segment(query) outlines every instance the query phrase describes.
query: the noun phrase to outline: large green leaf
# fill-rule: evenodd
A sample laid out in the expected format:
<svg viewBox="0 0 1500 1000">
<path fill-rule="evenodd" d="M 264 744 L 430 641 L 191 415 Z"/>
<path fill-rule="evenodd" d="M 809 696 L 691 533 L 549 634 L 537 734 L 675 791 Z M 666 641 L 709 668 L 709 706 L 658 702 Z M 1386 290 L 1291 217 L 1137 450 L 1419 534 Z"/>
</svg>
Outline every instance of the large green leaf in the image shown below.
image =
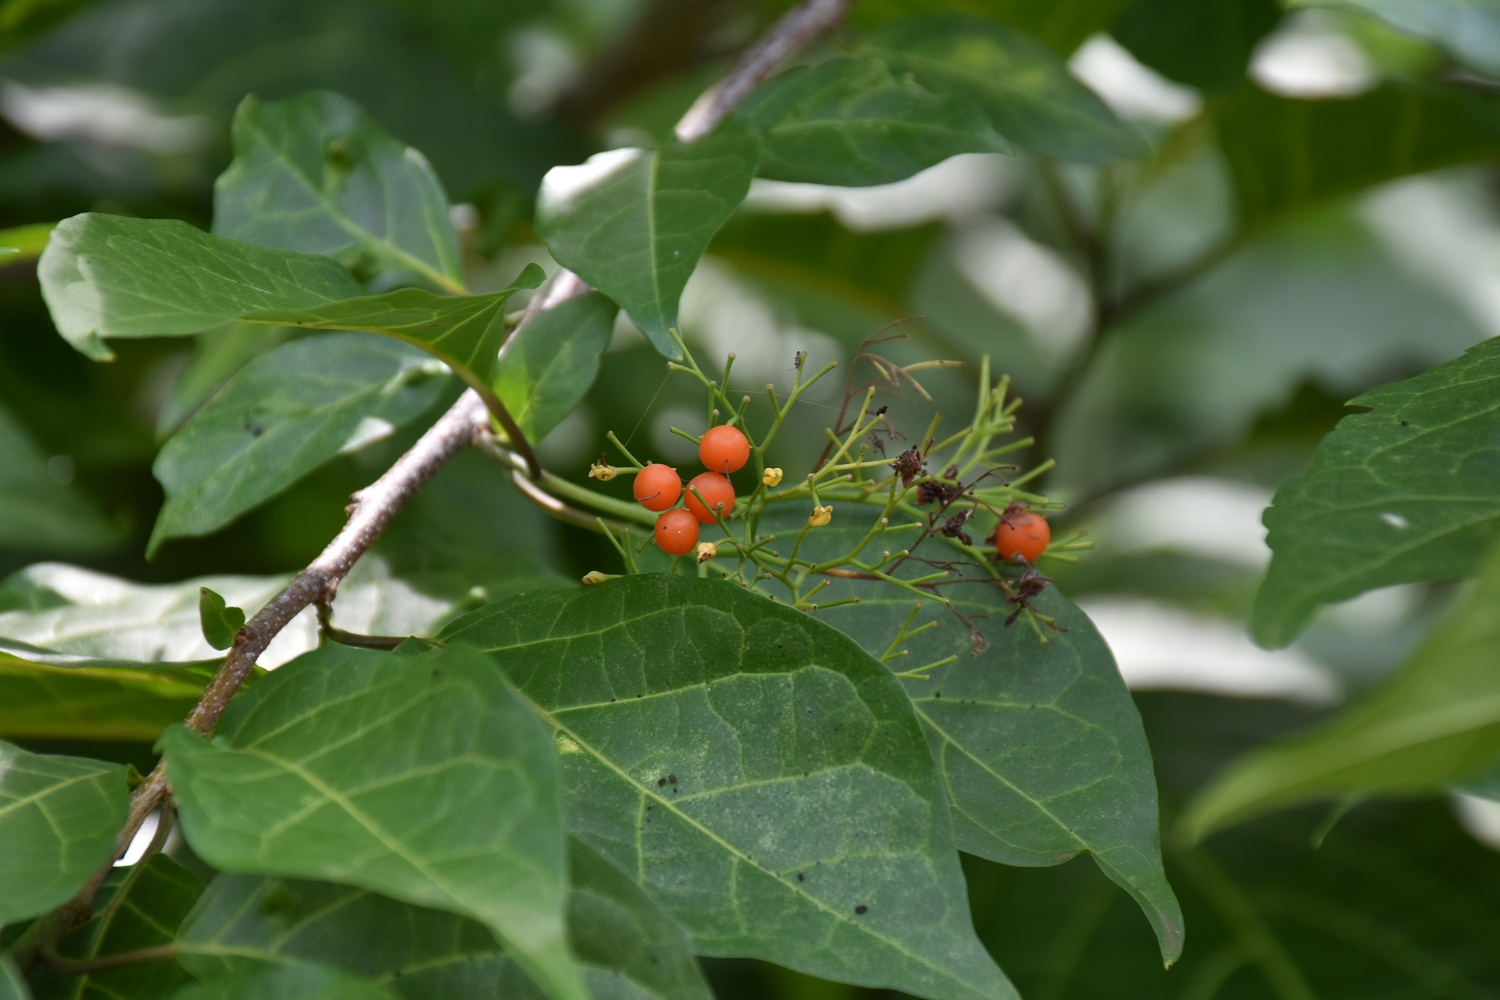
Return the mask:
<svg viewBox="0 0 1500 1000">
<path fill-rule="evenodd" d="M 555 259 L 618 302 L 664 356 L 681 357 L 668 331 L 677 326 L 681 292 L 711 239 L 745 197 L 756 169 L 759 145 L 753 136 L 723 133 L 685 145 L 673 142 L 656 149 L 619 149 L 593 156 L 582 166 L 555 167 L 545 176 L 537 203 L 535 228 Z"/>
<path fill-rule="evenodd" d="M 447 195 L 423 154 L 391 137 L 356 103 L 337 93 L 314 91 L 280 101 L 262 102 L 252 94 L 239 105 L 232 124 L 236 158 L 215 183 L 214 233 L 244 242 L 334 257 L 357 273 L 389 279 L 413 274 L 449 291 L 462 291 L 462 261 L 457 236 L 449 219 Z"/>
<path fill-rule="evenodd" d="M 994 21 L 958 15 L 933 15 L 908 18 L 875 30 L 860 43 L 860 51 L 883 58 L 894 70 L 910 72 L 927 89 L 977 103 L 988 115 L 996 130 L 1007 139 L 1041 154 L 1063 160 L 1102 162 L 1143 155 L 1146 147 L 1130 126 L 1122 123 L 1096 95 L 1070 74 L 1062 60 L 1044 44 L 1021 32 Z"/>
<path fill-rule="evenodd" d="M 1371 391 L 1350 401 L 1370 411 L 1347 416 L 1320 444 L 1306 473 L 1282 484 L 1265 516 L 1273 560 L 1253 606 L 1252 625 L 1256 639 L 1267 646 L 1285 646 L 1306 626 L 1319 604 L 1345 599 L 1371 589 L 1402 582 L 1450 579 L 1470 574 L 1500 533 L 1500 341 L 1485 341 L 1454 360 L 1415 377 Z"/>
<path fill-rule="evenodd" d="M 338 333 L 291 342 L 247 365 L 160 450 L 152 470 L 167 494 L 147 548 L 149 558 L 169 538 L 209 534 L 282 491 L 329 460 L 380 440 L 428 409 L 446 387 L 441 364 L 406 344 L 359 333 Z"/>
<path fill-rule="evenodd" d="M 1096 33 L 1108 30 L 1120 11 L 1129 7 L 1131 0 L 1055 0 L 1049 3 L 1037 3 L 1032 0 L 864 0 L 851 10 L 850 23 L 856 25 L 877 25 L 919 13 L 961 13 L 996 19 L 1040 39 L 1061 56 L 1067 57 L 1084 41 Z"/>
<path fill-rule="evenodd" d="M 286 329 L 236 321 L 196 334 L 193 353 L 172 386 L 158 413 L 156 431 L 158 439 L 168 438 L 198 409 L 249 363 L 282 345 L 294 331 Z"/>
<path fill-rule="evenodd" d="M 1182 953 L 1182 913 L 1162 868 L 1152 759 L 1136 710 L 1107 646 L 1084 613 L 1052 587 L 1035 604 L 1066 630 L 1049 635 L 1045 647 L 1026 625 L 1003 626 L 1011 611 L 998 589 L 977 585 L 950 589 L 942 595 L 981 629 L 987 646 L 976 658 L 969 629 L 935 597 L 926 602 L 911 626 L 937 625 L 902 646 L 909 654 L 894 661 L 903 670 L 957 656 L 955 661 L 928 674 L 931 680 L 903 680 L 922 723 L 953 807 L 955 839 L 959 849 L 1010 865 L 1054 865 L 1086 850 L 1106 874 L 1136 899 L 1158 935 L 1162 956 L 1169 965 Z M 818 612 L 819 618 L 844 631 L 877 657 L 889 649 L 918 601 L 908 592 L 880 582 L 834 580 L 819 599 L 859 598 L 861 603 Z M 800 550 L 808 559 L 831 559 L 855 548 L 868 532 L 879 511 L 843 505 L 830 525 L 808 534 Z M 767 513 L 762 529 L 788 538 L 805 522 L 806 510 L 789 507 Z M 944 559 L 947 542 L 934 538 L 922 556 Z"/>
<path fill-rule="evenodd" d="M 195 704 L 214 671 L 214 664 L 133 664 L 54 653 L 0 637 L 0 738 L 39 740 L 83 739 L 152 742 L 169 726 L 182 720 Z"/>
<path fill-rule="evenodd" d="M 181 930 L 179 961 L 203 981 L 269 964 L 321 963 L 383 983 L 410 1000 L 474 1000 L 538 996 L 538 990 L 502 952 L 484 925 L 459 915 L 417 907 L 357 888 L 326 883 L 226 875 L 218 877 Z M 687 933 L 662 912 L 625 875 L 575 840 L 570 849 L 569 933 L 594 1000 L 657 998 L 661 1000 L 708 1000 L 710 995 L 694 960 Z"/>
<path fill-rule="evenodd" d="M 255 310 L 272 308 L 297 309 L 364 295 L 364 290 L 343 266 L 328 257 L 260 247 L 210 235 L 177 220 L 152 220 L 88 213 L 63 220 L 55 229 L 38 265 L 38 278 L 57 329 L 77 350 L 98 361 L 114 357 L 100 338 L 186 335 L 211 328 Z"/>
<path fill-rule="evenodd" d="M 61 484 L 49 473 L 47 461 L 42 452 L 4 407 L 0 407 L 0 546 L 12 549 L 75 553 L 97 552 L 115 547 L 121 540 L 121 534 L 116 525 L 111 525 L 95 507 L 75 490 Z"/>
<path fill-rule="evenodd" d="M 90 759 L 29 753 L 8 743 L 0 742 L 0 859 L 0 925 L 42 914 L 70 898 L 92 875 L 112 860 L 117 832 L 124 823 L 128 797 L 124 767 Z"/>
<path fill-rule="evenodd" d="M 1168 869 L 1179 890 L 1193 934 L 1180 964 L 1164 972 L 1128 898 L 1079 861 L 1052 869 L 1015 869 L 980 863 L 966 865 L 980 933 L 1027 996 L 1074 1000 L 1181 1000 L 1185 997 L 1255 1000 L 1388 998 L 1392 1000 L 1493 997 L 1500 986 L 1500 856 L 1459 829 L 1445 803 L 1363 805 L 1340 819 L 1315 851 L 1308 842 L 1327 813 L 1315 809 L 1277 815 L 1220 834 L 1191 850 L 1168 854 Z M 1269 735 L 1306 723 L 1309 714 L 1283 702 L 1147 692 L 1136 695 L 1156 757 L 1164 802 L 1180 801 L 1224 760 Z"/>
<path fill-rule="evenodd" d="M 437 650 L 421 656 L 400 656 L 346 647 L 323 647 L 279 669 L 234 701 L 211 744 L 184 727 L 169 730 L 162 741 L 186 837 L 197 853 L 221 871 L 329 879 L 359 885 L 410 902 L 471 915 L 486 924 L 554 1000 L 585 997 L 580 975 L 564 939 L 565 856 L 557 789 L 557 765 L 546 732 L 514 695 L 492 663 L 465 649 Z"/>
<path fill-rule="evenodd" d="M 443 362 L 482 395 L 489 395 L 497 354 L 505 336 L 504 307 L 515 291 L 537 287 L 546 276 L 539 266 L 529 263 L 511 285 L 499 292 L 472 296 L 443 296 L 413 288 L 306 308 L 271 308 L 246 314 L 243 318 L 253 322 L 331 330 L 358 330 L 382 334 L 416 345 Z"/>
<path fill-rule="evenodd" d="M 592 385 L 599 371 L 600 357 L 611 338 L 618 306 L 602 294 L 590 293 L 566 301 L 537 315 L 505 343 L 495 372 L 494 390 L 530 441 L 538 442 L 578 406 Z"/>
<path fill-rule="evenodd" d="M 171 996 L 171 1000 L 399 1000 L 398 995 L 387 986 L 354 976 L 328 966 L 298 964 L 271 966 L 202 983 L 188 985 Z"/>
<path fill-rule="evenodd" d="M 991 126 L 989 119 L 972 101 L 926 90 L 907 75 L 897 79 L 878 59 L 834 59 L 814 66 L 791 69 L 758 88 L 737 110 L 760 135 L 762 148 L 758 175 L 777 180 L 851 186 L 877 185 L 900 181 L 957 153 L 1010 153 L 1012 148 Z"/>
<path fill-rule="evenodd" d="M 1500 552 L 1491 556 L 1476 588 L 1397 675 L 1378 690 L 1311 733 L 1258 750 L 1233 766 L 1195 802 L 1184 821 L 1187 834 L 1198 839 L 1215 829 L 1264 812 L 1314 799 L 1435 792 L 1479 773 L 1500 760 L 1500 648 Z"/>
<path fill-rule="evenodd" d="M 1244 82 L 1249 61 L 1258 42 L 1276 26 L 1283 9 L 1275 0 L 1141 0 L 1129 7 L 1111 29 L 1111 34 L 1141 62 L 1173 80 L 1211 92 L 1234 89 Z"/>
<path fill-rule="evenodd" d="M 1390 84 L 1349 99 L 1309 100 L 1278 97 L 1248 86 L 1211 104 L 1214 126 L 1233 179 L 1243 226 L 1262 226 L 1287 213 L 1391 179 L 1459 163 L 1488 160 L 1500 154 L 1500 110 L 1493 96 L 1419 84 Z"/>
<path fill-rule="evenodd" d="M 124 952 L 171 945 L 179 926 L 203 890 L 202 880 L 160 852 L 138 865 L 113 870 L 101 888 L 91 920 L 64 936 L 57 946 L 57 954 L 73 960 L 93 960 Z M 33 975 L 37 1000 L 161 1000 L 192 979 L 174 962 L 167 959 L 77 976 L 44 971 Z"/>
<path fill-rule="evenodd" d="M 908 700 L 887 670 L 831 627 L 726 582 L 648 574 L 582 589 L 522 595 L 459 618 L 440 638 L 477 645 L 491 653 L 552 729 L 561 760 L 569 829 L 634 879 L 692 933 L 701 954 L 757 957 L 834 979 L 942 998 L 1012 997 L 1011 987 L 972 936 L 943 790 Z"/>
</svg>

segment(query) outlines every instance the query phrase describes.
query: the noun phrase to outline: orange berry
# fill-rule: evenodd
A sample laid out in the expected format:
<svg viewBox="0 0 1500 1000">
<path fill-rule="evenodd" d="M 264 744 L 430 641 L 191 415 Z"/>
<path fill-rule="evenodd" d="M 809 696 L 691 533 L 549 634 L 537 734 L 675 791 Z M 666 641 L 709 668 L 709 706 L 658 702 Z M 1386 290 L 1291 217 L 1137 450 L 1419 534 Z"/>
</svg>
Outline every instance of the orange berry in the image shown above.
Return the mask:
<svg viewBox="0 0 1500 1000">
<path fill-rule="evenodd" d="M 661 511 L 673 506 L 677 501 L 682 492 L 682 484 L 676 470 L 659 463 L 651 463 L 635 475 L 633 486 L 633 493 L 638 502 L 648 509 L 654 511 Z"/>
<path fill-rule="evenodd" d="M 738 428 L 727 425 L 718 425 L 708 429 L 702 437 L 699 448 L 700 459 L 706 468 L 716 473 L 727 474 L 741 469 L 747 463 L 750 453 L 750 445 L 745 435 Z"/>
<path fill-rule="evenodd" d="M 735 501 L 734 487 L 726 477 L 714 472 L 705 472 L 693 478 L 690 482 L 685 501 L 686 507 L 700 523 L 714 523 L 716 519 L 713 511 L 718 510 L 726 520 L 730 517 Z M 707 507 L 693 494 L 694 489 L 707 505 Z"/>
<path fill-rule="evenodd" d="M 662 512 L 657 518 L 654 531 L 657 544 L 662 551 L 674 555 L 683 555 L 694 550 L 698 543 L 699 535 L 699 524 L 697 519 L 685 509 L 675 508 Z"/>
<path fill-rule="evenodd" d="M 1010 515 L 1009 522 L 1001 521 L 996 532 L 996 547 L 998 555 L 1004 558 L 1022 557 L 1029 563 L 1034 563 L 1045 551 L 1050 541 L 1050 528 L 1046 521 L 1038 514 L 1023 511 Z"/>
</svg>

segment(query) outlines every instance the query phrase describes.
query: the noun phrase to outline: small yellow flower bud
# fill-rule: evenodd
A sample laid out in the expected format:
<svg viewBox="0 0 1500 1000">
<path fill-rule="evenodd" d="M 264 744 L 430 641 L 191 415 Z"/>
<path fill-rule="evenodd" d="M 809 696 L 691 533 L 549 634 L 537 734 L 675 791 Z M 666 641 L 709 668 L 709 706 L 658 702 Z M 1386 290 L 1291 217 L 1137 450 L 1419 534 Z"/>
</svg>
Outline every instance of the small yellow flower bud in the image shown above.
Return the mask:
<svg viewBox="0 0 1500 1000">
<path fill-rule="evenodd" d="M 711 542 L 702 542 L 697 545 L 696 551 L 697 557 L 697 562 L 701 564 L 709 559 L 716 557 L 717 553 L 717 548 L 715 544 Z"/>
<path fill-rule="evenodd" d="M 617 476 L 618 470 L 614 467 L 608 464 L 602 462 L 591 465 L 589 477 L 597 479 L 603 482 L 609 481 Z"/>
<path fill-rule="evenodd" d="M 780 468 L 767 468 L 763 474 L 762 480 L 764 485 L 771 488 L 779 486 L 783 478 L 783 470 Z"/>
<path fill-rule="evenodd" d="M 826 506 L 815 506 L 809 520 L 810 527 L 819 527 L 824 526 L 830 523 L 833 508 L 831 504 Z"/>
<path fill-rule="evenodd" d="M 591 571 L 582 578 L 582 582 L 586 585 L 598 584 L 613 579 L 617 578 L 617 575 L 606 574 L 599 571 Z"/>
</svg>

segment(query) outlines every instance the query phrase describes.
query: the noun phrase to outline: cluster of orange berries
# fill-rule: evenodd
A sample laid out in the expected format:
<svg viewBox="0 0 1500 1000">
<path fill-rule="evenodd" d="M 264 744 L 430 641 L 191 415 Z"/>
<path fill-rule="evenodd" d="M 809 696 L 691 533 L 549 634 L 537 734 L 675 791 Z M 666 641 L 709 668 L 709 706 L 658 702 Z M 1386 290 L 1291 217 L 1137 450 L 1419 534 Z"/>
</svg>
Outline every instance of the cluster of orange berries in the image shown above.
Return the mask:
<svg viewBox="0 0 1500 1000">
<path fill-rule="evenodd" d="M 719 425 L 708 429 L 700 440 L 698 456 L 708 470 L 691 479 L 686 492 L 676 470 L 660 463 L 650 463 L 635 476 L 633 493 L 638 502 L 649 510 L 660 512 L 655 525 L 655 541 L 663 551 L 673 555 L 682 555 L 694 550 L 699 540 L 700 524 L 714 523 L 716 513 L 727 519 L 733 510 L 736 496 L 728 474 L 745 466 L 750 454 L 750 444 L 738 427 Z M 685 493 L 684 507 L 675 506 Z"/>
</svg>

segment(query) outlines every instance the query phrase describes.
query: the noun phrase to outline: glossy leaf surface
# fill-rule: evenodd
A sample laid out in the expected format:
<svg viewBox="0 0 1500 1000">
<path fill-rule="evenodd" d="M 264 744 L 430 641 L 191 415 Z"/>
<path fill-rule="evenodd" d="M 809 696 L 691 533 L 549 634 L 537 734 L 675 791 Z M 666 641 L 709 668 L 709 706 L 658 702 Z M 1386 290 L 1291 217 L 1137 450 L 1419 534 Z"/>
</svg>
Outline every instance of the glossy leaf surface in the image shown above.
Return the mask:
<svg viewBox="0 0 1500 1000">
<path fill-rule="evenodd" d="M 26 432 L 4 408 L 0 406 L 0 545 L 10 548 L 87 553 L 110 549 L 120 541 L 120 532 L 86 499 L 75 490 L 58 482 L 49 472 L 46 457 Z"/>
<path fill-rule="evenodd" d="M 1285 481 L 1265 515 L 1273 562 L 1256 598 L 1251 625 L 1258 641 L 1272 647 L 1286 645 L 1306 626 L 1317 606 L 1395 583 L 1449 579 L 1469 574 L 1500 533 L 1500 342 L 1485 341 L 1454 360 L 1415 377 L 1371 391 L 1349 402 L 1370 411 L 1347 416 L 1321 443 L 1306 474 Z"/>
<path fill-rule="evenodd" d="M 737 109 L 761 137 L 760 176 L 785 181 L 857 186 L 894 183 L 959 153 L 1011 153 L 1011 146 L 993 129 L 987 116 L 971 101 L 927 90 L 909 77 L 897 78 L 877 59 L 833 59 L 815 66 L 790 69 L 761 86 Z"/>
<path fill-rule="evenodd" d="M 610 342 L 618 307 L 601 293 L 588 293 L 543 311 L 506 342 L 494 375 L 494 390 L 531 442 L 540 441 L 580 404 L 598 374 L 602 352 Z"/>
<path fill-rule="evenodd" d="M 328 461 L 386 437 L 431 407 L 448 383 L 440 364 L 406 344 L 358 333 L 338 333 L 291 342 L 250 363 L 184 425 L 159 452 L 152 471 L 167 493 L 147 550 L 154 553 L 169 538 L 210 534 L 277 494 Z"/>
<path fill-rule="evenodd" d="M 124 822 L 128 795 L 123 767 L 91 759 L 30 753 L 0 741 L 0 842 L 6 846 L 0 853 L 0 925 L 45 913 L 70 898 L 93 874 L 112 860 L 116 834 Z"/>
<path fill-rule="evenodd" d="M 58 332 L 79 351 L 99 361 L 113 356 L 100 338 L 173 336 L 200 332 L 261 308 L 297 309 L 364 295 L 364 290 L 342 265 L 327 257 L 255 246 L 207 234 L 181 221 L 137 219 L 88 212 L 59 222 L 38 264 L 38 278 Z"/>
<path fill-rule="evenodd" d="M 998 590 L 982 584 L 948 589 L 943 595 L 983 633 L 986 649 L 976 658 L 970 630 L 933 595 L 910 626 L 937 625 L 897 649 L 889 669 L 906 671 L 955 656 L 954 661 L 929 672 L 930 680 L 902 680 L 922 723 L 953 808 L 955 837 L 959 849 L 1009 865 L 1055 865 L 1082 851 L 1089 852 L 1102 870 L 1137 900 L 1158 935 L 1162 958 L 1171 963 L 1182 953 L 1182 912 L 1162 869 L 1155 784 L 1150 753 L 1137 712 L 1109 650 L 1085 614 L 1051 587 L 1035 603 L 1067 630 L 1048 634 L 1045 646 L 1024 622 L 1003 626 L 1012 609 Z M 886 654 L 919 599 L 886 583 L 839 580 L 819 594 L 819 601 L 858 596 L 862 603 L 818 612 L 818 617 L 851 636 L 875 657 Z M 832 524 L 808 534 L 800 551 L 811 559 L 834 558 L 857 547 L 879 511 L 842 504 Z M 789 507 L 784 520 L 765 519 L 765 529 L 785 538 L 796 530 Z M 935 537 L 924 544 L 923 556 L 943 559 L 946 543 Z M 903 545 L 915 540 L 915 532 L 901 533 Z"/>
<path fill-rule="evenodd" d="M 1258 750 L 1232 767 L 1195 802 L 1184 821 L 1188 836 L 1199 838 L 1215 829 L 1267 811 L 1315 799 L 1348 796 L 1359 799 L 1383 795 L 1434 792 L 1478 774 L 1500 760 L 1500 676 L 1494 668 L 1500 657 L 1500 554 L 1491 556 L 1475 589 L 1440 626 L 1407 666 L 1378 690 L 1310 734 Z"/>
<path fill-rule="evenodd" d="M 691 933 L 701 954 L 759 957 L 826 977 L 932 997 L 1011 997 L 1011 986 L 973 939 L 942 788 L 909 702 L 887 670 L 831 627 L 725 582 L 649 574 L 582 589 L 520 596 L 460 618 L 441 637 L 487 650 L 551 727 L 563 767 L 564 800 L 569 830 L 634 879 Z"/>
<path fill-rule="evenodd" d="M 912 73 L 918 83 L 929 90 L 972 101 L 987 113 L 996 131 L 1009 140 L 1041 154 L 1064 160 L 1103 162 L 1142 155 L 1146 146 L 1130 127 L 1119 120 L 1097 96 L 1069 73 L 1065 64 L 1052 50 L 1032 37 L 998 22 L 959 15 L 927 15 L 899 21 L 873 31 L 860 45 L 860 51 L 883 58 L 895 71 Z"/>
<path fill-rule="evenodd" d="M 498 351 L 505 335 L 504 308 L 512 293 L 523 288 L 535 288 L 544 278 L 544 272 L 536 264 L 529 264 L 509 287 L 499 292 L 472 296 L 441 296 L 419 289 L 407 289 L 304 309 L 270 309 L 247 314 L 244 318 L 254 322 L 330 330 L 358 330 L 382 334 L 411 343 L 447 364 L 471 386 L 487 394 Z"/>
<path fill-rule="evenodd" d="M 1231 90 L 1244 83 L 1249 62 L 1258 42 L 1276 26 L 1282 14 L 1282 6 L 1274 0 L 1143 0 L 1130 6 L 1109 33 L 1144 64 L 1172 80 L 1207 91 Z"/>
<path fill-rule="evenodd" d="M 1461 163 L 1488 159 L 1500 154 L 1500 112 L 1493 97 L 1421 85 L 1390 84 L 1350 99 L 1304 100 L 1276 96 L 1248 87 L 1212 105 L 1217 136 L 1231 171 L 1242 224 L 1248 228 L 1266 224 L 1287 213 L 1394 178 Z"/>
<path fill-rule="evenodd" d="M 179 925 L 203 890 L 201 879 L 161 853 L 135 866 L 113 869 L 101 888 L 91 920 L 66 935 L 58 944 L 58 955 L 75 960 L 94 960 L 120 953 L 171 945 Z M 45 970 L 33 974 L 37 1000 L 155 1000 L 167 996 L 192 979 L 170 958 L 76 976 Z"/>
<path fill-rule="evenodd" d="M 422 656 L 401 656 L 330 645 L 280 668 L 235 700 L 210 743 L 185 728 L 170 729 L 162 741 L 187 840 L 198 854 L 221 871 L 329 879 L 373 889 L 405 901 L 466 914 L 486 923 L 555 1000 L 583 997 L 580 977 L 564 939 L 564 844 L 557 802 L 557 768 L 546 734 L 487 659 L 462 649 L 437 650 Z"/>
<path fill-rule="evenodd" d="M 356 102 L 330 91 L 313 91 L 279 101 L 263 102 L 252 94 L 239 105 L 233 121 L 234 161 L 215 183 L 214 233 L 243 242 L 334 257 L 355 272 L 375 277 L 394 272 L 392 276 L 415 275 L 451 292 L 462 289 L 462 263 L 457 237 L 449 218 L 447 196 L 423 154 L 391 137 Z"/>
<path fill-rule="evenodd" d="M 553 168 L 544 179 L 536 207 L 536 231 L 555 259 L 616 301 L 663 355 L 678 359 L 679 353 L 668 332 L 677 326 L 680 297 L 688 279 L 714 235 L 744 199 L 755 171 L 760 146 L 754 137 L 725 132 L 687 145 L 673 142 L 656 149 L 620 149 L 594 155 L 584 165 Z"/>
</svg>

